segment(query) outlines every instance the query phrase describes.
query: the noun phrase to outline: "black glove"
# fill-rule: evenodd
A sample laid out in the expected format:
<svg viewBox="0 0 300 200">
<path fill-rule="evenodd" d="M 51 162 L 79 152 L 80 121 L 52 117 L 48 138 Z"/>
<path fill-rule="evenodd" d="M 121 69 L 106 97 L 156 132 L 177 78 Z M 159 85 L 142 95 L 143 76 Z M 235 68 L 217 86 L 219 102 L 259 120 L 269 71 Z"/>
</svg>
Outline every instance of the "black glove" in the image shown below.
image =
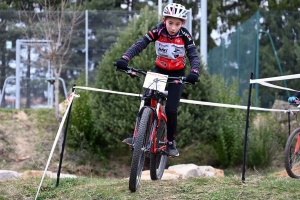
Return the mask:
<svg viewBox="0 0 300 200">
<path fill-rule="evenodd" d="M 120 58 L 116 63 L 116 65 L 117 69 L 122 70 L 128 70 L 128 60 L 124 59 L 125 58 Z"/>
<path fill-rule="evenodd" d="M 186 78 L 186 80 L 184 81 L 191 83 L 192 84 L 196 84 L 194 83 L 199 81 L 199 74 L 195 72 L 190 72 Z"/>
</svg>

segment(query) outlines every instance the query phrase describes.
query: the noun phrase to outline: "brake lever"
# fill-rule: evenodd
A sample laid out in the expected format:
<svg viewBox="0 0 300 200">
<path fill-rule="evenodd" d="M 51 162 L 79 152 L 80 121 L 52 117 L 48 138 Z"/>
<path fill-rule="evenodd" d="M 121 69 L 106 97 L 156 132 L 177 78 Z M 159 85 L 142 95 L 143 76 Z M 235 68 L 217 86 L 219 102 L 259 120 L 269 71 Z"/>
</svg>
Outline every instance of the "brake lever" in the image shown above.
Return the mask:
<svg viewBox="0 0 300 200">
<path fill-rule="evenodd" d="M 136 72 L 135 72 L 131 69 L 129 68 L 128 72 L 127 70 L 126 73 L 127 74 L 132 78 L 136 78 L 134 77 L 140 78 L 140 76 L 138 76 Z"/>
<path fill-rule="evenodd" d="M 140 76 L 138 76 L 136 72 L 131 72 L 133 73 L 128 73 L 131 78 L 136 78 L 134 77 L 140 78 Z"/>
</svg>

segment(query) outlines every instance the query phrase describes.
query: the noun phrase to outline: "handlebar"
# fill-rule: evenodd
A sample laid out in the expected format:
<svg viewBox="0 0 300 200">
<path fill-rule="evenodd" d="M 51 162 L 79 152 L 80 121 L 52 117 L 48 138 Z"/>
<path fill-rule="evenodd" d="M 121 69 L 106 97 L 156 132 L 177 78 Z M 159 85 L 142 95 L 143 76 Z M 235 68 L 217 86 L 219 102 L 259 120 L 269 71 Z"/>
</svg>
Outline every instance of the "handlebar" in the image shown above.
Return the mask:
<svg viewBox="0 0 300 200">
<path fill-rule="evenodd" d="M 124 70 L 116 69 L 118 71 L 123 72 L 129 75 L 130 77 L 135 78 L 135 77 L 139 78 L 141 77 L 137 75 L 137 73 L 141 74 L 145 76 L 147 75 L 147 72 L 143 70 L 134 68 L 129 66 L 128 65 L 128 70 Z M 189 82 L 184 81 L 186 80 L 186 77 L 182 76 L 176 77 L 172 77 L 168 76 L 168 83 L 183 84 L 193 84 Z M 116 62 L 114 62 L 114 66 L 116 66 Z M 199 82 L 199 78 L 198 81 L 196 82 Z"/>
</svg>

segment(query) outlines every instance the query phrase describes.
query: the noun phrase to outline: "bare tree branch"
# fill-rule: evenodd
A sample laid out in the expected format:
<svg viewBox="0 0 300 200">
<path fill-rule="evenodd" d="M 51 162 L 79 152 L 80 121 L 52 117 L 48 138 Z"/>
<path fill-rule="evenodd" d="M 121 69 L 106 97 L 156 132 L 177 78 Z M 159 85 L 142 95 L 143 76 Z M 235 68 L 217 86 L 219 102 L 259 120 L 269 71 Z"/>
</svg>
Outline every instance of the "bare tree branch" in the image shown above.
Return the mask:
<svg viewBox="0 0 300 200">
<path fill-rule="evenodd" d="M 51 69 L 53 70 L 55 78 L 54 86 L 55 86 L 54 92 L 55 94 L 55 106 L 56 116 L 58 120 L 60 118 L 58 110 L 59 78 L 62 71 L 64 67 L 71 57 L 72 53 L 72 49 L 70 47 L 72 39 L 76 31 L 77 25 L 84 20 L 84 12 L 79 10 L 78 3 L 72 3 L 68 0 L 61 0 L 61 5 L 57 8 L 51 4 L 51 0 L 41 0 L 37 3 L 43 8 L 38 12 L 28 12 L 22 11 L 19 16 L 22 21 L 25 21 L 25 25 L 23 31 L 25 35 L 28 40 L 45 40 L 49 41 L 48 47 L 42 46 L 37 43 L 31 43 L 37 50 L 41 56 L 51 62 Z"/>
</svg>

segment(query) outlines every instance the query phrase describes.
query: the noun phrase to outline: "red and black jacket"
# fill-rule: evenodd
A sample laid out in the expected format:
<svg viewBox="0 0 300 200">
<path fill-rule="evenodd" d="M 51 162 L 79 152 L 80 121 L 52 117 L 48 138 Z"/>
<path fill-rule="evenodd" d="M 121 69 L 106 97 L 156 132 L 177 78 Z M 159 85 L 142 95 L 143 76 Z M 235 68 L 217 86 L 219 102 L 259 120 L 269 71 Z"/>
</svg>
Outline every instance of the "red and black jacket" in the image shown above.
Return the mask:
<svg viewBox="0 0 300 200">
<path fill-rule="evenodd" d="M 130 60 L 135 56 L 139 54 L 142 50 L 146 48 L 149 43 L 155 42 L 155 46 L 157 57 L 155 64 L 160 68 L 167 70 L 180 70 L 186 67 L 186 61 L 185 56 L 187 56 L 190 62 L 191 67 L 191 71 L 195 72 L 199 74 L 200 68 L 200 60 L 192 37 L 186 28 L 182 27 L 179 29 L 178 33 L 172 36 L 168 34 L 165 24 L 162 22 L 158 24 L 145 35 L 134 44 L 123 54 L 123 58 Z"/>
</svg>

